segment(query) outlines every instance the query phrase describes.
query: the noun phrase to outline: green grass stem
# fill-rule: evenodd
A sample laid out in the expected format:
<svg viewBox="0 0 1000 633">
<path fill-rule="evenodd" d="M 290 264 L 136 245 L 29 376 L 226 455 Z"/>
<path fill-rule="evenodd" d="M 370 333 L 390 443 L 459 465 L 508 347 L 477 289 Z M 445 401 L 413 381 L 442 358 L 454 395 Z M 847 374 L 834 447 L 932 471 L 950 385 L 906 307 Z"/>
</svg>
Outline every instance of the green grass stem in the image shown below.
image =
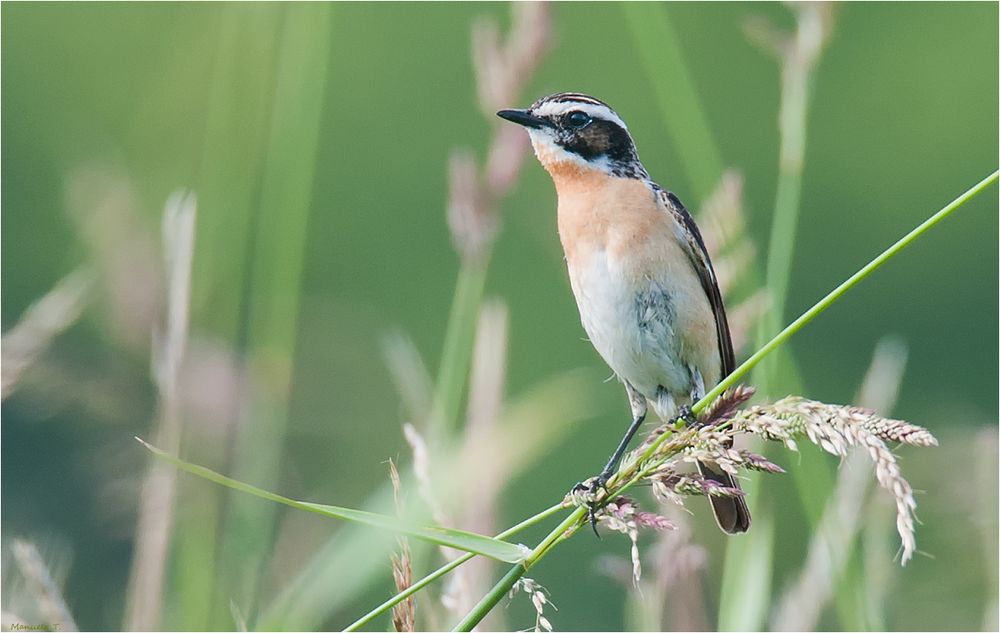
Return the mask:
<svg viewBox="0 0 1000 633">
<path fill-rule="evenodd" d="M 742 379 L 744 375 L 764 358 L 783 344 L 793 335 L 829 307 L 848 291 L 921 236 L 991 185 L 997 182 L 999 171 L 994 172 L 969 189 L 904 236 L 830 292 L 821 300 L 787 326 L 743 363 L 731 374 L 708 393 L 692 409 L 698 412 L 729 388 L 734 386 Z"/>
<path fill-rule="evenodd" d="M 241 411 L 233 452 L 232 472 L 238 479 L 266 487 L 276 482 L 284 449 L 293 371 L 309 213 L 311 209 L 329 58 L 332 6 L 318 4 L 299 7 L 283 6 L 277 49 L 277 61 L 266 151 L 252 243 L 244 316 L 246 364 L 255 382 Z M 229 498 L 220 546 L 216 599 L 215 626 L 231 629 L 231 600 L 254 626 L 260 583 L 272 547 L 275 509 L 238 494 Z"/>
<path fill-rule="evenodd" d="M 490 590 L 470 612 L 453 630 L 458 631 L 471 631 L 499 602 L 510 590 L 519 579 L 523 576 L 527 569 L 524 565 L 518 564 L 511 567 L 501 580 Z"/>
<path fill-rule="evenodd" d="M 756 40 L 777 57 L 781 72 L 780 106 L 778 115 L 779 149 L 777 188 L 765 269 L 765 286 L 769 295 L 770 307 L 758 324 L 756 346 L 762 346 L 784 323 L 799 218 L 807 134 L 807 118 L 814 74 L 832 25 L 832 9 L 817 4 L 792 7 L 796 22 L 795 30 L 785 36 L 776 31 L 756 33 Z M 755 507 L 762 496 L 755 494 L 761 478 L 761 473 L 750 473 L 745 486 L 754 501 L 750 506 L 759 528 L 745 538 L 729 540 L 727 545 L 717 627 L 721 630 L 757 629 L 764 625 L 771 600 L 770 574 L 763 571 L 772 568 L 772 561 L 760 552 L 771 551 L 774 535 L 765 534 L 764 526 L 775 526 L 773 518 L 762 522 L 762 513 L 774 511 L 771 507 Z M 803 453 L 800 466 L 791 475 L 812 530 L 818 526 L 823 510 L 823 502 L 832 491 L 834 480 L 827 461 L 810 448 Z M 792 356 L 787 349 L 758 366 L 751 381 L 766 398 L 779 392 L 799 392 L 801 387 Z M 752 583 L 755 592 L 745 590 Z M 784 381 L 776 385 L 779 375 Z"/>
<path fill-rule="evenodd" d="M 485 261 L 464 261 L 460 268 L 448 322 L 438 378 L 436 386 L 430 423 L 430 435 L 436 443 L 446 439 L 456 427 L 467 382 L 471 361 L 475 327 L 484 293 L 488 266 Z"/>
<path fill-rule="evenodd" d="M 240 349 L 240 314 L 248 284 L 246 277 L 252 224 L 267 144 L 268 119 L 271 109 L 280 6 L 259 4 L 252 7 L 221 3 L 218 7 L 218 33 L 212 62 L 200 172 L 195 187 L 201 208 L 208 211 L 198 216 L 192 284 L 192 321 L 199 331 L 210 331 L 231 350 Z M 160 627 L 166 630 L 200 630 L 213 627 L 212 617 L 219 617 L 214 591 L 218 576 L 216 568 L 227 490 L 204 486 L 196 492 L 186 489 L 182 492 L 184 511 L 178 512 L 172 536 L 173 548 L 170 578 L 171 608 L 165 613 Z M 184 452 L 208 463 L 219 464 L 227 460 L 228 438 L 204 442 L 204 435 L 193 434 L 185 440 Z M 237 405 L 234 397 L 226 413 L 226 422 L 235 422 Z"/>
</svg>

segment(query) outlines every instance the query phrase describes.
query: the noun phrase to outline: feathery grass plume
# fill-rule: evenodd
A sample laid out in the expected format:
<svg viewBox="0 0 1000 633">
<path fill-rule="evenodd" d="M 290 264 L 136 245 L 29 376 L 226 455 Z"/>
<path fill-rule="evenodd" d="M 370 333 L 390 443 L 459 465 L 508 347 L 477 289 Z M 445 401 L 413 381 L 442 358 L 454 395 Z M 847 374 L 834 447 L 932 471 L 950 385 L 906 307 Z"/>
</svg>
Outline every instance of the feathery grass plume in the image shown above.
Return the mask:
<svg viewBox="0 0 1000 633">
<path fill-rule="evenodd" d="M 774 441 L 781 441 L 788 449 L 797 450 L 796 439 L 805 437 L 828 452 L 843 458 L 851 446 L 863 448 L 875 465 L 876 480 L 893 496 L 897 510 L 897 529 L 902 542 L 902 565 L 910 559 L 915 549 L 913 512 L 916 506 L 912 489 L 902 474 L 895 457 L 884 442 L 889 441 L 918 446 L 937 446 L 937 440 L 924 428 L 903 421 L 879 417 L 872 410 L 854 406 L 831 405 L 791 395 L 771 405 L 755 405 L 745 409 L 732 410 L 752 396 L 752 389 L 740 386 L 727 391 L 700 418 L 706 425 L 679 429 L 668 424 L 654 430 L 639 447 L 624 459 L 614 486 L 607 491 L 611 495 L 636 476 L 649 480 L 658 498 L 681 504 L 685 495 L 732 495 L 738 492 L 691 474 L 681 475 L 679 467 L 684 463 L 713 462 L 730 474 L 737 475 L 741 469 L 777 473 L 783 470 L 758 454 L 732 447 L 732 437 L 738 433 L 749 433 Z M 673 431 L 673 435 L 661 443 L 648 463 L 638 463 L 638 457 L 666 431 Z M 569 496 L 571 502 L 577 505 L 594 502 L 593 495 L 577 491 Z M 605 497 L 599 491 L 597 501 Z"/>
<path fill-rule="evenodd" d="M 193 193 L 182 190 L 171 193 L 164 210 L 162 234 L 167 296 L 162 334 L 154 328 L 152 373 L 159 393 L 159 416 L 155 426 L 156 443 L 172 454 L 178 453 L 181 440 L 181 419 L 179 412 L 178 382 L 187 344 L 191 269 L 194 247 L 196 203 Z M 156 460 L 152 465 L 143 483 L 135 535 L 135 552 L 130 574 L 124 628 L 131 630 L 151 630 L 159 628 L 176 490 L 177 469 Z"/>
<path fill-rule="evenodd" d="M 733 291 L 747 276 L 757 255 L 756 246 L 748 233 L 743 204 L 743 175 L 734 169 L 724 172 L 718 185 L 705 200 L 698 213 L 699 225 L 703 227 L 703 237 L 712 260 L 721 292 L 727 299 L 729 328 L 734 347 L 738 351 L 744 347 L 749 339 L 747 334 L 755 328 L 769 306 L 768 295 L 765 289 L 756 289 L 736 300 L 732 299 Z"/>
<path fill-rule="evenodd" d="M 726 420 L 755 394 L 755 387 L 739 384 L 727 390 L 706 407 L 697 417 L 701 424 L 707 426 L 714 426 Z M 669 430 L 676 430 L 667 423 L 653 429 L 630 455 L 637 455 L 642 453 L 658 439 L 661 435 Z"/>
<path fill-rule="evenodd" d="M 53 630 L 68 631 L 78 631 L 79 629 L 49 569 L 35 545 L 28 541 L 14 538 L 11 544 L 11 552 L 22 577 L 35 602 L 39 616 L 45 619 L 47 627 Z M 12 627 L 7 630 L 15 630 L 17 625 L 24 627 L 27 622 L 15 616 L 4 613 L 4 622 L 6 626 L 9 618 Z"/>
<path fill-rule="evenodd" d="M 704 409 L 698 416 L 699 422 L 706 425 L 716 425 L 726 420 L 748 401 L 752 398 L 756 391 L 753 386 L 738 384 L 724 392 Z"/>
<path fill-rule="evenodd" d="M 413 579 L 410 551 L 408 541 L 404 536 L 398 539 L 400 550 L 398 555 L 394 553 L 391 556 L 392 574 L 397 591 L 401 592 L 407 589 L 412 585 Z M 415 602 L 411 596 L 395 605 L 392 609 L 392 621 L 395 631 L 415 631 Z M 394 462 L 390 458 L 389 463 L 389 471 L 397 512 L 402 516 L 402 506 L 400 498 L 401 487 L 399 474 Z"/>
<path fill-rule="evenodd" d="M 434 520 L 439 525 L 448 525 L 452 523 L 443 506 L 436 496 L 435 487 L 432 483 L 430 461 L 430 449 L 424 438 L 414 425 L 405 422 L 403 426 L 404 437 L 411 449 L 413 456 L 412 468 L 418 485 L 418 490 L 423 500 L 429 509 Z"/>
<path fill-rule="evenodd" d="M 688 631 L 709 630 L 708 617 L 706 612 L 699 575 L 706 567 L 708 554 L 704 547 L 692 542 L 693 531 L 689 514 L 679 508 L 664 505 L 663 516 L 673 524 L 672 529 L 661 531 L 651 548 L 647 549 L 643 564 L 646 570 L 637 586 L 633 584 L 631 564 L 611 554 L 603 555 L 598 562 L 600 571 L 627 589 L 625 611 L 625 630 L 640 631 Z"/>
<path fill-rule="evenodd" d="M 743 207 L 743 178 L 741 173 L 735 170 L 726 170 L 716 187 L 701 205 L 698 215 L 699 226 L 704 227 L 703 234 L 705 245 L 713 261 L 720 290 L 725 295 L 739 283 L 749 270 L 748 264 L 756 255 L 756 247 L 746 231 L 746 222 Z"/>
<path fill-rule="evenodd" d="M 794 438 L 804 436 L 828 452 L 841 457 L 846 456 L 848 447 L 855 446 L 865 450 L 875 465 L 876 478 L 881 486 L 888 491 L 895 501 L 897 513 L 897 529 L 902 542 L 901 564 L 905 564 L 912 556 L 915 550 L 914 523 L 913 512 L 916 506 L 911 487 L 902 474 L 895 457 L 884 441 L 891 441 L 918 446 L 937 446 L 937 440 L 924 428 L 902 421 L 878 417 L 872 410 L 851 406 L 826 404 L 794 396 L 790 396 L 770 405 L 758 405 L 738 412 L 731 420 L 733 430 L 753 433 L 770 440 L 780 441 L 790 448 L 794 447 Z"/>
<path fill-rule="evenodd" d="M 522 577 L 511 587 L 508 598 L 513 599 L 518 593 L 522 591 L 529 597 L 536 612 L 536 620 L 534 630 L 536 633 L 543 632 L 552 632 L 553 628 L 550 622 L 544 615 L 544 609 L 546 605 L 551 606 L 553 609 L 558 610 L 554 604 L 549 600 L 548 591 L 533 579 L 526 577 Z"/>
<path fill-rule="evenodd" d="M 140 216 L 137 195 L 128 176 L 117 167 L 91 163 L 75 170 L 69 177 L 65 193 L 70 215 L 90 253 L 101 287 L 103 299 L 101 307 L 110 319 L 109 335 L 119 343 L 136 350 L 148 345 L 150 333 L 163 311 L 164 300 L 162 266 L 156 255 L 156 237 Z"/>
<path fill-rule="evenodd" d="M 437 525 L 455 525 L 441 500 L 439 487 L 434 485 L 431 470 L 431 448 L 414 425 L 408 423 L 403 425 L 404 436 L 411 449 L 413 456 L 412 468 L 420 496 Z M 469 584 L 466 580 L 465 570 L 459 568 L 449 575 L 441 595 L 441 604 L 446 610 L 458 612 L 469 604 L 474 603 Z M 460 555 L 442 546 L 439 550 L 443 558 L 450 562 Z M 434 612 L 426 611 L 425 616 L 433 620 L 437 617 Z"/>
<path fill-rule="evenodd" d="M 767 290 L 762 288 L 757 290 L 747 297 L 737 302 L 731 308 L 727 308 L 727 312 L 730 329 L 730 336 L 735 350 L 743 350 L 747 348 L 752 338 L 751 333 L 758 327 L 759 323 L 771 307 L 771 298 Z"/>
<path fill-rule="evenodd" d="M 750 470 L 765 472 L 773 474 L 782 474 L 786 472 L 784 469 L 768 460 L 763 456 L 745 449 L 738 449 L 740 456 L 742 465 L 745 469 Z"/>
<path fill-rule="evenodd" d="M 729 429 L 706 426 L 684 428 L 675 433 L 658 447 L 653 458 L 655 466 L 646 465 L 642 471 L 643 475 L 659 472 L 670 473 L 676 471 L 680 465 L 701 462 L 714 462 L 729 474 L 738 475 L 740 468 L 750 469 L 745 461 L 749 455 L 752 460 L 758 457 L 751 453 L 743 453 L 731 446 L 734 433 Z M 709 480 L 702 480 L 703 484 L 691 489 L 695 491 L 700 489 L 709 494 L 724 495 L 735 494 L 732 489 L 719 485 L 713 485 Z M 698 483 L 698 478 L 688 475 L 689 479 Z"/>
<path fill-rule="evenodd" d="M 637 541 L 640 527 L 660 531 L 674 529 L 673 523 L 661 515 L 648 512 L 641 511 L 635 500 L 625 496 L 618 496 L 606 504 L 598 513 L 598 521 L 609 529 L 626 535 L 631 540 L 632 580 L 634 586 L 638 587 L 641 577 L 641 559 Z"/>
<path fill-rule="evenodd" d="M 454 428 L 459 414 L 470 357 L 474 324 L 483 295 L 489 258 L 499 227 L 499 200 L 510 190 L 520 173 L 530 144 L 525 134 L 513 126 L 501 125 L 494 114 L 497 109 L 519 101 L 522 88 L 529 81 L 547 48 L 551 33 L 547 5 L 525 2 L 511 4 L 513 25 L 506 41 L 501 41 L 498 25 L 490 20 L 481 20 L 472 30 L 472 53 L 476 84 L 483 112 L 493 131 L 484 168 L 480 170 L 468 150 L 454 149 L 449 165 L 449 196 L 447 215 L 452 240 L 461 259 L 461 264 L 448 323 L 428 431 L 433 442 L 438 443 Z"/>
<path fill-rule="evenodd" d="M 477 81 L 476 86 L 480 107 L 485 117 L 491 120 L 498 109 L 511 106 L 511 99 L 519 96 L 530 79 L 549 46 L 552 32 L 550 14 L 547 6 L 541 2 L 525 2 L 512 6 L 512 24 L 510 35 L 506 41 L 502 41 L 496 20 L 481 18 L 473 24 L 471 53 Z"/>
<path fill-rule="evenodd" d="M 730 497 L 741 496 L 745 493 L 739 488 L 725 486 L 713 480 L 704 478 L 699 473 L 680 473 L 674 470 L 671 465 L 665 465 L 657 469 L 648 476 L 654 495 L 658 500 L 680 506 L 684 506 L 684 496 L 704 496 Z"/>
<path fill-rule="evenodd" d="M 828 452 L 841 457 L 846 456 L 848 447 L 855 446 L 865 450 L 875 465 L 876 480 L 892 495 L 897 507 L 897 529 L 902 541 L 902 564 L 910 559 L 915 549 L 913 512 L 916 506 L 911 486 L 903 477 L 894 455 L 885 444 L 885 440 L 918 446 L 937 446 L 937 441 L 926 429 L 903 421 L 880 417 L 869 409 L 852 406 L 826 404 L 791 395 L 771 405 L 758 405 L 736 410 L 739 405 L 746 402 L 753 393 L 752 388 L 737 386 L 726 392 L 700 416 L 703 425 L 680 428 L 674 420 L 654 430 L 638 448 L 627 455 L 606 493 L 602 491 L 592 494 L 578 488 L 567 496 L 567 501 L 575 505 L 589 504 L 613 496 L 639 478 L 651 482 L 656 497 L 678 504 L 688 495 L 734 495 L 742 492 L 682 471 L 681 466 L 701 462 L 713 462 L 726 472 L 737 476 L 741 470 L 754 470 L 772 473 L 784 472 L 780 467 L 758 454 L 732 447 L 732 438 L 739 433 L 750 433 L 771 441 L 781 441 L 788 449 L 797 450 L 796 439 L 805 437 Z M 642 463 L 638 459 L 658 438 L 660 442 L 651 458 Z M 664 441 L 660 437 L 669 430 L 672 434 Z"/>
<path fill-rule="evenodd" d="M 548 6 L 538 2 L 523 2 L 512 5 L 512 28 L 506 41 L 501 39 L 499 27 L 495 21 L 484 18 L 475 23 L 472 32 L 472 55 L 478 96 L 483 115 L 493 123 L 494 134 L 489 147 L 485 166 L 481 171 L 471 153 L 465 150 L 455 150 L 449 162 L 449 197 L 447 217 L 453 241 L 463 261 L 480 262 L 487 257 L 495 240 L 499 225 L 498 203 L 500 198 L 512 187 L 518 176 L 529 146 L 527 135 L 512 126 L 501 126 L 496 123 L 494 112 L 518 101 L 524 88 L 547 50 L 551 39 L 551 27 Z"/>
<path fill-rule="evenodd" d="M 400 539 L 400 553 L 391 555 L 393 578 L 397 591 L 404 591 L 412 585 L 412 578 L 411 556 L 409 547 L 405 539 Z M 394 606 L 392 610 L 392 620 L 395 631 L 401 632 L 405 631 L 410 632 L 415 631 L 415 599 L 411 596 Z"/>
<path fill-rule="evenodd" d="M 703 238 L 706 246 L 713 260 L 722 256 L 724 252 L 746 240 L 746 223 L 743 211 L 743 176 L 739 171 L 731 169 L 723 173 L 718 185 L 702 203 L 698 216 L 699 224 L 705 228 Z M 739 274 L 745 271 L 734 270 L 733 273 Z M 720 278 L 720 285 L 724 281 Z"/>
<path fill-rule="evenodd" d="M 454 246 L 464 260 L 479 261 L 495 240 L 498 227 L 498 219 L 494 200 L 484 193 L 477 165 L 472 154 L 464 150 L 455 150 L 450 157 L 448 167 L 448 179 L 449 189 L 447 213 L 447 219 Z"/>
<path fill-rule="evenodd" d="M 27 308 L 19 322 L 2 335 L 2 363 L 0 367 L 0 399 L 6 399 L 14 390 L 23 372 L 40 357 L 58 335 L 74 323 L 80 317 L 93 285 L 93 275 L 87 268 L 79 268 L 62 279 L 47 293 Z"/>
</svg>

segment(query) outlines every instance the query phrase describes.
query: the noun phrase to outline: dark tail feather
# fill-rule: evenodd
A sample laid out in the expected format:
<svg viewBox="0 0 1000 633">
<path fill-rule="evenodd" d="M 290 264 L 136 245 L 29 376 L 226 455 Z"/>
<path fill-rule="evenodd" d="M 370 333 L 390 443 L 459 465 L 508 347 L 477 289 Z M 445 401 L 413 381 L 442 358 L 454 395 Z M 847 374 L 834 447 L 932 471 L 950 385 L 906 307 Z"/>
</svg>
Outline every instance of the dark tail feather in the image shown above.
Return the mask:
<svg viewBox="0 0 1000 633">
<path fill-rule="evenodd" d="M 732 534 L 745 532 L 750 528 L 751 520 L 749 511 L 743 496 L 728 497 L 718 496 L 709 496 L 714 515 L 719 526 L 725 533 Z M 730 488 L 740 489 L 739 483 L 728 473 L 719 469 L 717 465 L 698 462 L 699 473 L 704 477 Z"/>
</svg>

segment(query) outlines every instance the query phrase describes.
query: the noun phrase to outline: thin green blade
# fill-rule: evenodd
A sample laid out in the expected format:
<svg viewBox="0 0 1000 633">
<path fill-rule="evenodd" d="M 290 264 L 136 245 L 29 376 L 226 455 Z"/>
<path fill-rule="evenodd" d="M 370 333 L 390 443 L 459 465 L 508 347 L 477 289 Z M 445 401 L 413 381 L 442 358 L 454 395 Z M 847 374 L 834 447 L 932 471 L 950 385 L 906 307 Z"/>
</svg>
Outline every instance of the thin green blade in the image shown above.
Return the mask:
<svg viewBox="0 0 1000 633">
<path fill-rule="evenodd" d="M 390 516 L 347 508 L 304 502 L 299 502 L 299 507 L 324 515 L 403 533 L 433 543 L 489 557 L 503 562 L 516 563 L 522 562 L 530 552 L 529 548 L 475 533 L 455 529 L 433 526 L 418 526 Z"/>
<path fill-rule="evenodd" d="M 403 520 L 390 516 L 335 506 L 307 502 L 291 499 L 230 478 L 205 467 L 186 462 L 136 437 L 138 441 L 156 456 L 189 473 L 223 486 L 295 508 L 334 518 L 363 524 L 399 533 L 436 544 L 484 556 L 507 563 L 521 563 L 530 552 L 528 548 L 490 537 L 455 529 L 414 525 Z"/>
</svg>

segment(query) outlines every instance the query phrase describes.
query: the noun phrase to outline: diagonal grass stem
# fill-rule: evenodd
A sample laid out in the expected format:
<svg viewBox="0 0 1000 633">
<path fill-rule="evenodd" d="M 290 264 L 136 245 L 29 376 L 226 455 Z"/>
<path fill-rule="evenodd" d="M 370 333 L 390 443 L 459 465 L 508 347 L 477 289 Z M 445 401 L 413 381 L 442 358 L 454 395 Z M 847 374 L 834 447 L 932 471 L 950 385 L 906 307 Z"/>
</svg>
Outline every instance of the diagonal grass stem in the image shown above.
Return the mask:
<svg viewBox="0 0 1000 633">
<path fill-rule="evenodd" d="M 995 171 L 986 177 L 908 233 L 855 273 L 786 327 L 750 357 L 691 408 L 695 413 L 699 412 L 727 389 L 736 385 L 739 380 L 765 357 L 779 347 L 803 327 L 828 308 L 849 290 L 859 283 L 918 238 L 988 187 L 997 182 L 999 171 Z"/>
</svg>

